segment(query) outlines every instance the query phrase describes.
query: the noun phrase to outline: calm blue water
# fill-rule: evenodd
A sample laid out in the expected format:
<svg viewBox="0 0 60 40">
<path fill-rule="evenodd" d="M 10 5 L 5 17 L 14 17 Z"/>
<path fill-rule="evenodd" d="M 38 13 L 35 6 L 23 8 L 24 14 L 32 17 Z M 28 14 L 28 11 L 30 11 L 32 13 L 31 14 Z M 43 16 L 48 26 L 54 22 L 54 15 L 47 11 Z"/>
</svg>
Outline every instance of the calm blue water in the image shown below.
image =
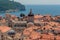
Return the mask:
<svg viewBox="0 0 60 40">
<path fill-rule="evenodd" d="M 26 5 L 25 8 L 26 6 L 26 11 L 21 11 L 9 13 L 13 15 L 19 16 L 20 13 L 23 13 L 27 15 L 29 12 L 31 8 L 33 12 L 35 14 L 40 14 L 45 15 L 46 14 L 50 14 L 54 16 L 56 15 L 60 15 L 60 5 Z M 4 13 L 0 13 L 0 15 L 4 16 L 6 14 Z"/>
</svg>

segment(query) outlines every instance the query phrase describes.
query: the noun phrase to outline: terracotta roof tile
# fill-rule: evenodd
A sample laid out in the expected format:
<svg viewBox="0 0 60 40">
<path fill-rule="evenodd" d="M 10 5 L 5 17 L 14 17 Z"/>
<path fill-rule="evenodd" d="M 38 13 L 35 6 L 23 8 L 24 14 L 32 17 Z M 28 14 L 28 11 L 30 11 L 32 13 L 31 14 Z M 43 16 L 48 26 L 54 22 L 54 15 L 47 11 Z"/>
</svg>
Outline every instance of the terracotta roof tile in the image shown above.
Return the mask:
<svg viewBox="0 0 60 40">
<path fill-rule="evenodd" d="M 3 34 L 4 33 L 10 30 L 11 28 L 7 26 L 0 26 L 0 30 Z"/>
<path fill-rule="evenodd" d="M 53 27 L 51 26 L 47 25 L 42 28 L 43 30 L 45 28 L 47 30 Z"/>
<path fill-rule="evenodd" d="M 32 39 L 36 39 L 41 37 L 40 34 L 41 33 L 38 33 L 34 31 L 33 31 L 30 36 Z"/>
<path fill-rule="evenodd" d="M 44 16 L 40 15 L 35 15 L 34 18 L 42 18 Z"/>
</svg>

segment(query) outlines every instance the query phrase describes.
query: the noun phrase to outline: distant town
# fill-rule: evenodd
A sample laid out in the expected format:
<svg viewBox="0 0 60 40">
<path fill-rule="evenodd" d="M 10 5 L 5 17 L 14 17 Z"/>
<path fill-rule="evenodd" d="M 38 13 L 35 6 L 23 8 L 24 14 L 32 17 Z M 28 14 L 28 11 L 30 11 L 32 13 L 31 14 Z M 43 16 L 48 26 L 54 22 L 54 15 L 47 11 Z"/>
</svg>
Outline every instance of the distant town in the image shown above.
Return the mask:
<svg viewBox="0 0 60 40">
<path fill-rule="evenodd" d="M 60 40 L 60 15 L 57 16 L 45 15 L 36 14 L 36 15 L 32 13 L 32 9 L 30 9 L 30 13 L 29 11 L 28 15 L 24 15 L 23 13 L 19 15 L 21 16 L 19 17 L 15 16 L 17 15 L 12 15 L 8 13 L 5 14 L 5 17 L 0 16 L 0 40 Z"/>
</svg>

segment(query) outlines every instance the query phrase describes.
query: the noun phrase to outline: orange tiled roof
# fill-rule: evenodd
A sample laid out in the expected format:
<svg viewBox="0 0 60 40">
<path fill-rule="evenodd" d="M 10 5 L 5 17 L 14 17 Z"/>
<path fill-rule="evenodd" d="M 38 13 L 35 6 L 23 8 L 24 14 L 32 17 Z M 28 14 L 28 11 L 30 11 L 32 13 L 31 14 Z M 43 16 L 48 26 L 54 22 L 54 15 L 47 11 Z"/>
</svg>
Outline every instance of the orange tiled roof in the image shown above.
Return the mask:
<svg viewBox="0 0 60 40">
<path fill-rule="evenodd" d="M 59 25 L 59 23 L 55 22 L 49 22 L 50 25 Z"/>
<path fill-rule="evenodd" d="M 60 28 L 52 28 L 55 30 L 59 30 L 60 32 Z"/>
<path fill-rule="evenodd" d="M 45 26 L 41 29 L 45 28 L 46 30 L 52 28 L 52 26 L 47 25 Z"/>
<path fill-rule="evenodd" d="M 0 30 L 3 34 L 4 33 L 10 30 L 12 28 L 5 26 L 0 26 Z"/>
<path fill-rule="evenodd" d="M 52 15 L 49 14 L 47 14 L 43 16 L 48 16 L 48 17 Z"/>
<path fill-rule="evenodd" d="M 40 34 L 41 33 L 38 33 L 34 31 L 33 31 L 30 36 L 32 39 L 36 39 L 41 37 Z"/>
<path fill-rule="evenodd" d="M 25 30 L 24 29 L 23 34 L 27 36 L 30 35 L 30 31 L 29 30 Z"/>
<path fill-rule="evenodd" d="M 56 40 L 60 40 L 60 36 L 56 36 Z"/>
<path fill-rule="evenodd" d="M 42 38 L 45 39 L 43 38 L 47 39 L 54 38 L 54 36 L 52 35 L 42 34 Z"/>
<path fill-rule="evenodd" d="M 35 15 L 34 18 L 40 18 L 44 16 L 41 15 Z"/>
</svg>

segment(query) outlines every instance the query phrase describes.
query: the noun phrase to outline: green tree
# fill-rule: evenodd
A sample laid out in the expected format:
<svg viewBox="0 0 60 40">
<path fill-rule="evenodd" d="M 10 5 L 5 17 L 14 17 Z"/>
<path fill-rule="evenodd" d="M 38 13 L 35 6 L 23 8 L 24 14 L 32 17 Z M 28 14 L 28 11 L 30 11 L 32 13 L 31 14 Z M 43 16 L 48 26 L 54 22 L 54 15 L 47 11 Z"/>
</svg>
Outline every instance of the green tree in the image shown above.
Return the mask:
<svg viewBox="0 0 60 40">
<path fill-rule="evenodd" d="M 21 12 L 20 17 L 24 17 L 25 15 L 26 14 L 22 13 Z"/>
</svg>

